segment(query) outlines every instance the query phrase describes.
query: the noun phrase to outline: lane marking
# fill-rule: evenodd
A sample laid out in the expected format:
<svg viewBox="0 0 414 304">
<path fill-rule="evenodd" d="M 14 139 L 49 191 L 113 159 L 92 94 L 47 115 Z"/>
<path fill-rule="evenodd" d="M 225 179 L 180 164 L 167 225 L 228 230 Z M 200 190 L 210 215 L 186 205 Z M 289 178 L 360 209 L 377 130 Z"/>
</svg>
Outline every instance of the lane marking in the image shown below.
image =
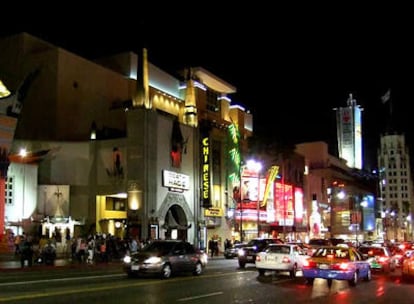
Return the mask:
<svg viewBox="0 0 414 304">
<path fill-rule="evenodd" d="M 0 302 L 10 302 L 22 300 L 26 300 L 42 298 L 54 296 L 72 295 L 79 293 L 88 293 L 93 292 L 106 291 L 116 289 L 122 289 L 140 286 L 153 285 L 158 285 L 171 283 L 179 281 L 187 281 L 195 279 L 192 277 L 177 278 L 172 278 L 168 280 L 152 281 L 130 281 L 126 284 L 125 281 L 112 282 L 110 283 L 105 283 L 104 285 L 92 287 L 90 286 L 80 286 L 79 288 L 68 290 L 62 290 L 62 289 L 51 291 L 45 291 L 41 292 L 37 291 L 33 292 L 23 295 L 18 295 L 0 296 Z M 197 278 L 204 279 L 217 277 L 221 277 L 234 275 L 235 274 L 230 272 L 228 273 L 219 274 L 203 275 Z M 54 281 L 63 281 L 68 279 L 55 279 L 51 280 L 47 280 L 47 282 Z M 16 282 L 19 283 L 24 283 L 28 284 L 28 282 Z M 70 278 L 71 281 L 75 278 Z"/>
<path fill-rule="evenodd" d="M 76 281 L 82 280 L 97 279 L 103 278 L 120 277 L 125 277 L 125 274 L 112 274 L 114 275 L 94 276 L 80 277 L 62 278 L 58 279 L 38 280 L 30 281 L 10 282 L 0 283 L 0 287 L 3 286 L 10 286 L 27 285 L 28 283 L 33 284 L 39 284 L 47 282 L 47 283 L 54 282 Z"/>
<path fill-rule="evenodd" d="M 215 296 L 223 294 L 223 292 L 216 292 L 212 293 L 196 296 L 184 298 L 178 299 L 177 301 L 181 302 L 190 301 L 203 298 Z"/>
</svg>

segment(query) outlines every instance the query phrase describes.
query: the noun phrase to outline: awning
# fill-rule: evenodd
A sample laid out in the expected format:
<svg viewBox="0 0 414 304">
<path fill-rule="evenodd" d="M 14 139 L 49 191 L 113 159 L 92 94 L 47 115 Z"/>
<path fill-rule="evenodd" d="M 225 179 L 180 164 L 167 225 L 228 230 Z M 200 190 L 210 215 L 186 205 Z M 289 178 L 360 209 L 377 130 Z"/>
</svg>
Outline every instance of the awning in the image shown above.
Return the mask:
<svg viewBox="0 0 414 304">
<path fill-rule="evenodd" d="M 176 208 L 172 208 L 168 210 L 165 220 L 164 228 L 168 229 L 172 229 L 185 230 L 191 228 L 191 223 L 189 226 L 185 217 L 185 213 L 180 209 Z"/>
</svg>

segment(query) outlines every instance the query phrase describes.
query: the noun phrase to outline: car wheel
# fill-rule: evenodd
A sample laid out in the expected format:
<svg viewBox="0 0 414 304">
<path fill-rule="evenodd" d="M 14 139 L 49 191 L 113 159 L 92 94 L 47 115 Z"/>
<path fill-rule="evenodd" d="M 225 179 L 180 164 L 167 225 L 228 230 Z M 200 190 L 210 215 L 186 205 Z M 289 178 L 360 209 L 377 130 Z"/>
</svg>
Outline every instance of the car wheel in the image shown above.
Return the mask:
<svg viewBox="0 0 414 304">
<path fill-rule="evenodd" d="M 305 284 L 308 285 L 313 285 L 314 279 L 315 278 L 305 278 Z"/>
<path fill-rule="evenodd" d="M 333 280 L 331 279 L 327 279 L 327 283 L 328 287 L 331 287 L 332 285 Z"/>
<path fill-rule="evenodd" d="M 351 285 L 352 287 L 357 285 L 358 280 L 358 276 L 357 272 L 354 272 L 352 279 L 351 278 L 348 282 L 350 287 Z"/>
<path fill-rule="evenodd" d="M 197 263 L 195 267 L 195 269 L 193 273 L 194 275 L 198 276 L 202 274 L 203 268 L 202 270 L 202 265 L 201 263 Z"/>
<path fill-rule="evenodd" d="M 136 277 L 136 274 L 132 272 L 127 272 L 127 274 L 128 278 L 132 278 Z"/>
<path fill-rule="evenodd" d="M 405 282 L 408 282 L 409 280 L 409 276 L 406 274 L 402 274 L 401 276 L 401 280 Z"/>
<path fill-rule="evenodd" d="M 366 278 L 365 276 L 365 281 L 371 281 L 372 277 L 372 275 L 371 268 L 368 268 Z"/>
<path fill-rule="evenodd" d="M 259 276 L 264 276 L 265 274 L 265 270 L 263 269 L 258 269 Z"/>
<path fill-rule="evenodd" d="M 167 279 L 171 277 L 172 271 L 171 266 L 169 264 L 165 264 L 162 269 L 162 270 L 161 274 L 162 278 Z"/>
<path fill-rule="evenodd" d="M 297 264 L 294 264 L 292 269 L 290 271 L 290 277 L 292 278 L 296 278 L 297 268 Z"/>
<path fill-rule="evenodd" d="M 239 262 L 239 267 L 241 268 L 245 268 L 245 264 L 247 263 L 240 261 Z"/>
</svg>

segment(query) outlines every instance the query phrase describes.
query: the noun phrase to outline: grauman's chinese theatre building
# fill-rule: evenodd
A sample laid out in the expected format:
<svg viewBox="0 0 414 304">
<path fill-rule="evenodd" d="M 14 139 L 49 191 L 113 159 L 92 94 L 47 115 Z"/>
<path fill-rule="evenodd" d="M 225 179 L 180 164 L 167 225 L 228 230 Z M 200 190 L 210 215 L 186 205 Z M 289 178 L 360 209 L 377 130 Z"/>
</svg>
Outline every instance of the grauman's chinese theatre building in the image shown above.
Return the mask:
<svg viewBox="0 0 414 304">
<path fill-rule="evenodd" d="M 72 230 L 74 234 L 96 232 L 110 233 L 117 236 L 137 236 L 142 239 L 151 238 L 184 238 L 203 247 L 210 233 L 223 238 L 230 236 L 231 228 L 225 220 L 227 200 L 226 187 L 227 128 L 231 123 L 236 124 L 243 135 L 243 141 L 252 135 L 252 116 L 239 106 L 232 106 L 228 95 L 237 91 L 234 87 L 202 68 L 187 69 L 180 77 L 174 77 L 148 62 L 146 49 L 140 57 L 130 52 L 106 58 L 93 62 L 25 33 L 0 39 L 0 67 L 11 80 L 19 79 L 21 75 L 36 68 L 40 69 L 39 78 L 22 111 L 12 148 L 15 154 L 23 145 L 27 150 L 35 151 L 59 148 L 57 153 L 38 164 L 38 191 L 24 202 L 35 202 L 34 214 L 49 220 L 57 212 L 51 208 L 41 208 L 42 197 L 40 189 L 51 186 L 65 186 L 68 191 L 61 217 L 75 220 L 83 225 Z"/>
</svg>

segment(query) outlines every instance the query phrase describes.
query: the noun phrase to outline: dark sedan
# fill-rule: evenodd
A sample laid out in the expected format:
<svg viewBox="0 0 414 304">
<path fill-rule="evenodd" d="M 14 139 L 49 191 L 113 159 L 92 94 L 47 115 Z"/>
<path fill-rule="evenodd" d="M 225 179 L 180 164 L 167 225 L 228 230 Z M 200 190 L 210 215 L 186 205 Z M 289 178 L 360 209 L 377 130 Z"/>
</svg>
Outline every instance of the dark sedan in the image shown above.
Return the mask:
<svg viewBox="0 0 414 304">
<path fill-rule="evenodd" d="M 203 259 L 205 258 L 205 254 L 195 249 L 193 245 L 185 241 L 173 240 L 155 240 L 141 250 L 129 256 L 129 255 L 124 258 L 123 268 L 129 277 L 141 274 L 152 274 L 160 276 L 162 278 L 169 278 L 172 274 L 187 272 L 196 275 L 202 274 L 205 263 Z"/>
<path fill-rule="evenodd" d="M 247 245 L 244 243 L 238 243 L 228 248 L 224 251 L 224 256 L 226 259 L 230 259 L 234 258 L 238 256 L 238 253 L 239 249 Z"/>
<path fill-rule="evenodd" d="M 263 250 L 269 244 L 281 244 L 285 243 L 283 241 L 279 239 L 269 238 L 259 238 L 257 239 L 253 239 L 243 246 L 238 251 L 238 260 L 239 266 L 240 268 L 244 268 L 247 263 L 255 264 L 256 257 L 257 253 Z"/>
</svg>

